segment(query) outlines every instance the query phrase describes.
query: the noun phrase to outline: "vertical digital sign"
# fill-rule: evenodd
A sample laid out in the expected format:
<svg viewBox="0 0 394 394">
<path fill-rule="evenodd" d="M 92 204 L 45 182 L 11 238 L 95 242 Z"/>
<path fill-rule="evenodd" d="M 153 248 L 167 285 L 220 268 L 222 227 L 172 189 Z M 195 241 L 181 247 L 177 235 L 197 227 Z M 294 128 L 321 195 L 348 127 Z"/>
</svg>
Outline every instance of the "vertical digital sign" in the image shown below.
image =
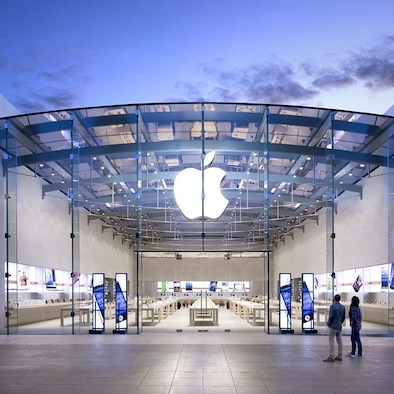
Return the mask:
<svg viewBox="0 0 394 394">
<path fill-rule="evenodd" d="M 291 317 L 292 313 L 291 300 L 291 293 L 292 289 L 291 284 L 291 273 L 279 273 L 279 294 L 279 328 L 281 333 L 293 333 L 291 326 Z"/>
<path fill-rule="evenodd" d="M 303 332 L 314 333 L 318 332 L 314 328 L 314 273 L 303 273 L 302 276 L 302 328 Z"/>
<path fill-rule="evenodd" d="M 117 273 L 115 276 L 115 314 L 116 318 L 115 325 L 115 330 L 113 330 L 113 333 L 126 333 L 128 325 L 128 321 L 127 290 L 127 273 Z"/>
<path fill-rule="evenodd" d="M 105 328 L 105 277 L 103 273 L 92 273 L 92 285 L 93 289 L 92 300 L 92 328 L 88 333 L 100 333 L 104 332 Z"/>
</svg>

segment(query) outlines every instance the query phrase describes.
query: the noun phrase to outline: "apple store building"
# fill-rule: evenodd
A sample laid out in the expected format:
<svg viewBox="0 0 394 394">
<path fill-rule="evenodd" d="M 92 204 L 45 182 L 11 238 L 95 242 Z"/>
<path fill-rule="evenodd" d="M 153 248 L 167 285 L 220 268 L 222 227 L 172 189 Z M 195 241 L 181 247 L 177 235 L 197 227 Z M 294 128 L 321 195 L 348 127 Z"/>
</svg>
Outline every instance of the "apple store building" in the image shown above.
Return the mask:
<svg viewBox="0 0 394 394">
<path fill-rule="evenodd" d="M 345 307 L 356 294 L 362 307 L 365 332 L 389 334 L 394 332 L 394 163 L 393 116 L 350 112 L 332 109 L 244 103 L 176 103 L 131 104 L 109 107 L 77 108 L 0 118 L 0 140 L 2 176 L 0 209 L 3 219 L 0 224 L 3 237 L 1 252 L 4 289 L 0 296 L 5 313 L 0 316 L 1 331 L 9 335 L 23 332 L 75 334 L 94 333 L 140 333 L 172 326 L 175 332 L 231 329 L 239 324 L 264 333 L 327 333 L 326 319 L 334 294 L 340 294 Z"/>
</svg>

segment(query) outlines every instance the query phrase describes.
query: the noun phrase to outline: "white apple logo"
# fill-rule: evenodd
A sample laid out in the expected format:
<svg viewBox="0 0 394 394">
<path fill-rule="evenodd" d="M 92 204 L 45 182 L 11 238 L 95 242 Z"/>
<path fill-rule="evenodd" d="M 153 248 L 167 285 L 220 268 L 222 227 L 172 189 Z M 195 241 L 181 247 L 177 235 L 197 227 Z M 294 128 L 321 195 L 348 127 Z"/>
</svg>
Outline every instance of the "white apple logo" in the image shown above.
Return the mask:
<svg viewBox="0 0 394 394">
<path fill-rule="evenodd" d="M 182 213 L 190 220 L 202 217 L 202 171 L 194 168 L 188 168 L 181 171 L 174 180 L 174 193 L 176 201 Z M 221 182 L 227 172 L 217 167 L 212 167 L 204 170 L 204 217 L 212 219 L 217 219 L 222 215 L 228 204 L 228 200 L 223 196 L 220 187 Z M 203 161 L 204 168 L 210 165 L 214 158 L 216 152 L 212 151 L 206 155 Z"/>
</svg>

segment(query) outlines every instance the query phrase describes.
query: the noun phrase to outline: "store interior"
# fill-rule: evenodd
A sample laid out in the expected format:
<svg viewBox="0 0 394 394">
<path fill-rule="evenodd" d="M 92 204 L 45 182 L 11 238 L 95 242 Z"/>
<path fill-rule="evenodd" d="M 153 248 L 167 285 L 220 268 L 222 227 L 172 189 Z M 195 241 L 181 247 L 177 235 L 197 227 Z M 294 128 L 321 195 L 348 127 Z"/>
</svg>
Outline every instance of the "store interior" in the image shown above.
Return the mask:
<svg viewBox="0 0 394 394">
<path fill-rule="evenodd" d="M 394 330 L 393 246 L 390 238 L 394 225 L 394 176 L 391 170 L 394 151 L 391 140 L 392 117 L 321 108 L 237 103 L 160 103 L 70 109 L 22 115 L 0 120 L 3 182 L 1 188 L 0 210 L 5 213 L 0 232 L 5 233 L 1 268 L 5 291 L 0 296 L 6 314 L 0 318 L 2 332 L 13 334 L 30 330 L 37 333 L 140 334 L 147 330 L 171 329 L 175 331 L 251 329 L 267 333 L 326 334 L 327 312 L 335 293 L 340 293 L 346 307 L 354 294 L 360 298 L 366 330 L 375 335 L 390 335 Z"/>
</svg>

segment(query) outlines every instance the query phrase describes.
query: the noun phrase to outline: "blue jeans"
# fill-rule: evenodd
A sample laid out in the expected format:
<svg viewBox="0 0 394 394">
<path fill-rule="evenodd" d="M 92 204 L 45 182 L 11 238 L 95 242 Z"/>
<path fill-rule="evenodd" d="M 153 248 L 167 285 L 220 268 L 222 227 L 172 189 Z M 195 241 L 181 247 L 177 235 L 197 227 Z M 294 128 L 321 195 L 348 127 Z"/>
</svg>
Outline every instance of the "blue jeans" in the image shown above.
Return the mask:
<svg viewBox="0 0 394 394">
<path fill-rule="evenodd" d="M 356 349 L 356 344 L 358 348 L 358 355 L 361 356 L 362 356 L 362 344 L 360 339 L 360 335 L 361 325 L 359 324 L 353 324 L 351 328 L 351 341 L 352 345 L 351 354 L 354 355 L 355 355 Z"/>
</svg>

